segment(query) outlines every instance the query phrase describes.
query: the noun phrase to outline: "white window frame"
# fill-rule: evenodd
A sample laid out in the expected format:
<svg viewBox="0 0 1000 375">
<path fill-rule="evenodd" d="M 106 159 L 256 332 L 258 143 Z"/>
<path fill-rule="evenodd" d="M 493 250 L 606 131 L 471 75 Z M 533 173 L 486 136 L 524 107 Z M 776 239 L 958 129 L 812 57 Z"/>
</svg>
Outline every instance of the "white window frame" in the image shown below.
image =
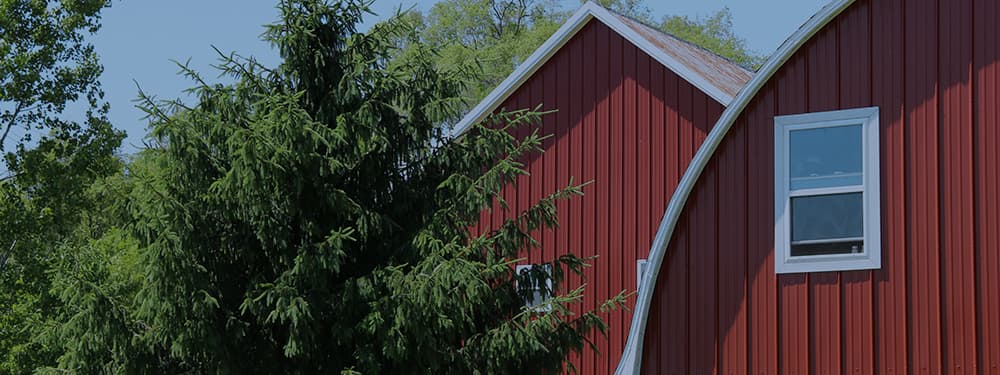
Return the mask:
<svg viewBox="0 0 1000 375">
<path fill-rule="evenodd" d="M 878 107 L 863 108 L 780 116 L 776 116 L 774 129 L 775 169 L 774 177 L 775 189 L 775 272 L 779 274 L 788 273 L 860 270 L 881 268 L 881 246 L 879 116 Z M 798 130 L 855 125 L 862 124 L 862 147 L 863 157 L 862 186 L 856 186 L 802 189 L 791 191 L 789 173 L 790 131 Z M 798 256 L 791 256 L 791 214 L 790 205 L 792 197 L 826 195 L 861 191 L 863 204 L 863 252 L 855 254 L 841 254 Z"/>
<path fill-rule="evenodd" d="M 551 295 L 530 301 L 524 300 L 524 308 L 537 312 L 546 312 L 551 311 L 552 307 L 547 303 L 552 297 Z M 552 289 L 552 282 L 551 278 L 552 274 L 552 264 L 544 264 L 540 265 L 530 264 L 522 264 L 520 265 L 516 265 L 515 270 L 515 275 L 520 275 L 524 269 L 530 272 L 533 267 L 540 266 L 549 276 L 546 280 L 546 288 L 551 291 Z M 539 291 L 542 289 L 537 288 L 532 288 L 532 290 Z"/>
</svg>

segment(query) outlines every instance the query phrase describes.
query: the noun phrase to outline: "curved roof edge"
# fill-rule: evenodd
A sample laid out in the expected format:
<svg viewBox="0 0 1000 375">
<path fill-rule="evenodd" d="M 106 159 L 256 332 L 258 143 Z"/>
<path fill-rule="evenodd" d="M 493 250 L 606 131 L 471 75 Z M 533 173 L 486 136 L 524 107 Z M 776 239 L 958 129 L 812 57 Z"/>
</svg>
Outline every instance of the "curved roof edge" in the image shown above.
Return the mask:
<svg viewBox="0 0 1000 375">
<path fill-rule="evenodd" d="M 690 163 L 669 203 L 650 249 L 649 262 L 649 272 L 645 273 L 642 283 L 653 287 L 643 288 L 638 295 L 626 347 L 615 373 L 619 375 L 640 374 L 641 367 L 644 337 L 648 316 L 656 281 L 665 257 L 667 246 L 688 198 L 704 169 L 733 124 L 739 117 L 748 104 L 773 76 L 799 49 L 803 45 L 856 0 L 834 0 L 814 15 L 783 43 L 727 107 Z"/>
<path fill-rule="evenodd" d="M 593 18 L 597 19 L 654 59 L 726 107 L 734 99 L 734 93 L 746 83 L 753 73 L 712 53 L 677 52 L 677 58 L 666 52 L 664 42 L 649 39 L 654 34 L 640 26 L 626 23 L 626 18 L 621 17 L 597 4 L 592 1 L 588 1 L 572 14 L 564 24 L 454 126 L 453 134 L 460 135 L 474 124 L 484 119 L 536 72 Z M 706 55 L 712 55 L 717 61 L 707 62 L 691 65 L 691 59 L 707 59 Z M 697 47 L 687 47 L 687 41 L 680 44 L 672 44 L 677 48 L 697 49 Z M 714 82 L 721 77 L 736 81 L 725 84 Z M 699 72 L 697 67 L 713 67 L 711 71 Z M 746 73 L 746 78 L 733 77 L 733 73 Z M 664 38 L 676 39 L 665 34 Z"/>
</svg>

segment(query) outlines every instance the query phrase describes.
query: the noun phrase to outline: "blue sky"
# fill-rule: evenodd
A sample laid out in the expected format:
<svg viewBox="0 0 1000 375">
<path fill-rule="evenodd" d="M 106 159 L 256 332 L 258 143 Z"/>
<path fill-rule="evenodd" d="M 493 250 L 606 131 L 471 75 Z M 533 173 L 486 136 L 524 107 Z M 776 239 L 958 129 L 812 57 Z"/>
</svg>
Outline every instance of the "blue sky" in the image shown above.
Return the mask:
<svg viewBox="0 0 1000 375">
<path fill-rule="evenodd" d="M 116 0 L 103 16 L 103 28 L 92 39 L 105 67 L 102 79 L 107 99 L 112 106 L 110 117 L 115 126 L 129 132 L 122 151 L 129 154 L 142 146 L 147 124 L 141 112 L 134 107 L 138 84 L 147 93 L 162 98 L 179 98 L 192 83 L 177 75 L 178 68 L 171 60 L 190 61 L 190 65 L 210 79 L 217 75 L 209 67 L 218 60 L 212 45 L 225 52 L 236 51 L 243 55 L 251 55 L 268 64 L 275 64 L 278 60 L 276 53 L 265 43 L 260 41 L 261 26 L 278 18 L 273 1 L 252 0 L 179 0 L 167 1 L 145 0 Z M 649 0 L 650 7 L 657 18 L 666 14 L 678 14 L 692 16 L 707 15 L 727 6 L 733 11 L 735 31 L 748 40 L 750 47 L 759 52 L 770 53 L 789 35 L 828 1 L 822 0 Z M 398 6 L 415 7 L 422 10 L 429 9 L 434 1 L 394 0 L 376 0 L 372 10 L 381 17 L 391 15 Z M 566 8 L 573 9 L 580 3 L 576 0 L 561 0 Z M 374 22 L 378 17 L 371 17 L 366 23 Z"/>
</svg>

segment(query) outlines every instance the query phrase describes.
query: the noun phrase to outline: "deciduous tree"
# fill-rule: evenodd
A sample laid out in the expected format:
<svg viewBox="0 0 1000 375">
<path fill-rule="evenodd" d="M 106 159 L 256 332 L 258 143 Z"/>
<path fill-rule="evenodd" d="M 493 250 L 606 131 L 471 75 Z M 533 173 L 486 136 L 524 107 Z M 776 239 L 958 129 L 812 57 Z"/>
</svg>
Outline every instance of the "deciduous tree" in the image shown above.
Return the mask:
<svg viewBox="0 0 1000 375">
<path fill-rule="evenodd" d="M 93 207 L 85 192 L 94 181 L 119 170 L 122 163 L 114 154 L 124 134 L 111 128 L 105 117 L 107 109 L 97 79 L 101 69 L 92 47 L 84 39 L 99 27 L 99 11 L 107 5 L 106 1 L 76 0 L 62 1 L 12 0 L 0 2 L 0 153 L 4 159 L 0 171 L 0 374 L 27 373 L 39 366 L 54 363 L 59 350 L 40 339 L 63 307 L 53 286 L 53 267 L 67 256 L 62 245 L 76 228 L 81 217 Z M 68 111 L 66 107 L 75 102 L 79 111 Z"/>
<path fill-rule="evenodd" d="M 43 135 L 51 131 L 70 132 L 79 130 L 79 124 L 65 119 L 61 115 L 67 104 L 84 98 L 93 110 L 102 110 L 100 102 L 102 94 L 97 80 L 102 70 L 92 45 L 86 42 L 85 35 L 95 32 L 99 27 L 100 10 L 109 4 L 107 0 L 68 0 L 64 1 L 6 0 L 0 3 L 0 153 L 11 150 L 10 145 L 29 138 L 33 130 L 41 130 Z M 19 139 L 11 139 L 12 134 L 19 134 Z M 21 133 L 13 133 L 18 128 Z"/>
<path fill-rule="evenodd" d="M 728 6 L 707 17 L 690 18 L 686 16 L 664 16 L 660 24 L 660 29 L 671 34 L 715 53 L 751 70 L 756 70 L 766 60 L 766 56 L 759 55 L 748 47 L 745 39 L 735 34 L 733 27 L 732 14 Z"/>
</svg>

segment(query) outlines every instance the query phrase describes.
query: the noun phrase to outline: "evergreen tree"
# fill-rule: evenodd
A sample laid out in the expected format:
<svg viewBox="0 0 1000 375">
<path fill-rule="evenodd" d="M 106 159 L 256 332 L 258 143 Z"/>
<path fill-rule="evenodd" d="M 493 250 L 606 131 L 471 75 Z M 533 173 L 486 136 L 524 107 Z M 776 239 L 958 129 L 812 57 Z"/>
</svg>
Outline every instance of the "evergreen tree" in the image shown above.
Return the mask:
<svg viewBox="0 0 1000 375">
<path fill-rule="evenodd" d="M 553 284 L 544 292 L 555 295 L 566 271 L 580 273 L 586 261 L 570 255 L 549 264 L 553 271 L 515 275 L 512 266 L 521 250 L 536 245 L 529 232 L 556 225 L 555 201 L 580 195 L 580 186 L 567 186 L 493 230 L 474 237 L 468 232 L 483 210 L 500 201 L 499 190 L 524 171 L 521 158 L 540 149 L 539 112 L 519 111 L 497 115 L 455 140 L 444 125 L 460 104 L 462 69 L 443 69 L 429 59 L 432 49 L 413 42 L 420 53 L 402 54 L 396 49 L 400 40 L 417 38 L 399 18 L 377 25 L 368 33 L 356 32 L 367 5 L 358 1 L 285 0 L 280 3 L 281 21 L 268 27 L 264 37 L 278 49 L 284 62 L 274 69 L 237 55 L 225 56 L 220 69 L 236 81 L 232 85 L 208 84 L 196 71 L 184 70 L 196 83 L 197 105 L 146 100 L 155 148 L 145 152 L 122 174 L 104 180 L 88 194 L 120 202 L 90 216 L 89 225 L 76 244 L 82 255 L 62 265 L 56 282 L 66 311 L 47 339 L 63 344 L 57 371 L 132 373 L 425 373 L 488 374 L 552 372 L 564 368 L 568 352 L 586 349 L 585 334 L 606 328 L 596 311 L 574 316 L 567 307 L 581 301 L 582 288 L 546 300 L 547 309 L 524 308 L 533 291 L 524 286 Z M 622 294 L 604 304 L 603 309 L 619 307 L 625 300 Z M 511 135 L 516 128 L 535 129 L 521 140 Z"/>
</svg>

